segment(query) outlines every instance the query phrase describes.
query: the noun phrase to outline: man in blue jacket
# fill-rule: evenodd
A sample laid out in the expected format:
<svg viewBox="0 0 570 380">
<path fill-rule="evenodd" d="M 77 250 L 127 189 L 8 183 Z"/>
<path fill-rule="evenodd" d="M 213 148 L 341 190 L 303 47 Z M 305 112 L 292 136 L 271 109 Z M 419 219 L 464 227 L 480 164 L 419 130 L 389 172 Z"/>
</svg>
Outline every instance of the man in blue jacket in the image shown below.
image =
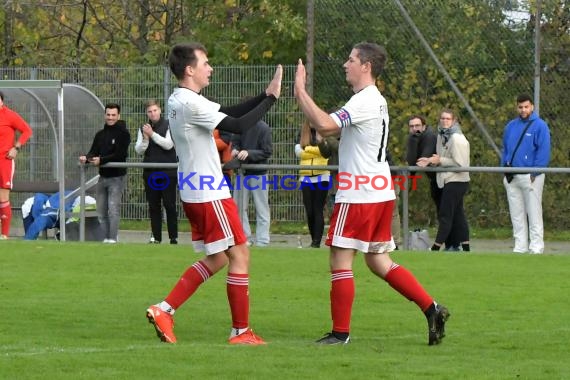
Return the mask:
<svg viewBox="0 0 570 380">
<path fill-rule="evenodd" d="M 511 177 L 507 176 L 503 180 L 507 195 L 511 220 L 513 226 L 514 246 L 513 252 L 537 254 L 542 254 L 544 250 L 542 206 L 542 196 L 545 178 L 544 173 L 533 173 L 515 174 Z M 503 138 L 502 166 L 513 167 L 548 167 L 551 147 L 549 126 L 535 112 L 531 97 L 527 94 L 522 94 L 517 97 L 517 107 L 519 116 L 508 123 L 505 128 Z"/>
</svg>

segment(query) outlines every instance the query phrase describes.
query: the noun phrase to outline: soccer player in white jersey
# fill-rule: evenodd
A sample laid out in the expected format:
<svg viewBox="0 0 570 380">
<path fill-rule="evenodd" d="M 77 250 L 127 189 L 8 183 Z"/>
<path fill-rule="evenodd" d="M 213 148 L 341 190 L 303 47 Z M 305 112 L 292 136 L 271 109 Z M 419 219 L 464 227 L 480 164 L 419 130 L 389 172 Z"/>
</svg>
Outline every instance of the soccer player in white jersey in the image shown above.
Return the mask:
<svg viewBox="0 0 570 380">
<path fill-rule="evenodd" d="M 408 270 L 392 261 L 389 254 L 395 247 L 391 235 L 391 220 L 395 196 L 388 164 L 385 160 L 389 120 L 387 103 L 375 85 L 376 78 L 382 73 L 386 59 L 385 49 L 377 44 L 364 42 L 355 45 L 343 66 L 346 74 L 346 79 L 355 93 L 346 104 L 334 113 L 328 114 L 317 106 L 306 90 L 306 68 L 299 59 L 295 80 L 294 90 L 299 106 L 309 121 L 322 136 L 341 135 L 339 150 L 339 185 L 326 242 L 330 247 L 331 288 L 330 296 L 333 325 L 332 331 L 316 342 L 320 344 L 345 344 L 349 342 L 350 322 L 355 289 L 352 267 L 356 251 L 362 251 L 368 268 L 406 298 L 416 303 L 424 313 L 428 321 L 428 345 L 438 344 L 445 335 L 444 326 L 450 314 L 446 307 L 437 304 Z M 386 187 L 378 178 L 383 178 L 387 183 Z"/>
<path fill-rule="evenodd" d="M 168 114 L 171 133 L 179 160 L 179 190 L 185 213 L 191 225 L 193 246 L 196 251 L 204 251 L 207 256 L 187 269 L 163 301 L 147 308 L 147 319 L 154 325 L 157 335 L 163 342 L 175 343 L 173 314 L 197 289 L 204 282 L 228 264 L 228 269 L 226 282 L 228 299 L 232 318 L 232 327 L 229 339 L 229 344 L 241 344 L 257 345 L 266 343 L 249 328 L 249 295 L 248 291 L 249 275 L 249 250 L 246 244 L 246 239 L 235 204 L 227 186 L 220 186 L 224 178 L 213 134 L 215 128 L 233 133 L 240 133 L 253 126 L 264 116 L 280 95 L 282 74 L 282 66 L 278 64 L 274 77 L 263 93 L 243 103 L 229 107 L 223 107 L 199 94 L 208 84 L 213 70 L 209 63 L 205 47 L 197 42 L 174 45 L 169 56 L 169 67 L 179 82 L 168 101 Z"/>
</svg>

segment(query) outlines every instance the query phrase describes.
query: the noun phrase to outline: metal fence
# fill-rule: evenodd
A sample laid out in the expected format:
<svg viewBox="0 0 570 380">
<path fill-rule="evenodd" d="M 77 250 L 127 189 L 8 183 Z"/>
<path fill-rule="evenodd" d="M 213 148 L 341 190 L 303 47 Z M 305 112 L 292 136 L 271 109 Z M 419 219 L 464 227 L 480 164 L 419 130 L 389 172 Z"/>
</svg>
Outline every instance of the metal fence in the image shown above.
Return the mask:
<svg viewBox="0 0 570 380">
<path fill-rule="evenodd" d="M 121 116 L 126 122 L 132 138 L 132 143 L 129 149 L 128 163 L 142 161 L 133 149 L 137 130 L 146 120 L 144 104 L 147 99 L 156 98 L 164 105 L 176 83 L 166 66 L 153 67 L 105 68 L 9 68 L 0 69 L 0 75 L 3 79 L 20 80 L 60 79 L 65 83 L 74 83 L 82 86 L 98 96 L 103 103 L 115 102 L 121 105 Z M 54 142 L 57 136 L 45 128 L 45 117 L 21 102 L 21 98 L 12 99 L 7 95 L 6 104 L 21 113 L 24 118 L 30 122 L 35 135 L 22 151 L 21 158 L 17 163 L 16 180 L 56 180 L 56 161 L 50 158 L 56 154 Z M 265 119 L 272 128 L 273 150 L 272 164 L 298 164 L 294 152 L 294 146 L 303 118 L 296 105 L 292 91 L 295 66 L 285 66 L 282 95 Z M 223 66 L 215 67 L 211 85 L 205 89 L 204 95 L 224 105 L 235 104 L 244 96 L 256 95 L 264 90 L 274 74 L 275 66 Z M 93 123 L 91 116 L 66 115 L 66 136 L 71 136 L 66 147 L 67 172 L 71 179 L 78 179 L 77 157 L 87 151 L 97 130 L 103 126 L 104 114 L 101 109 L 98 123 Z M 142 180 L 142 168 L 131 168 L 128 174 L 128 181 L 122 209 L 122 218 L 127 219 L 146 219 L 148 215 Z M 304 212 L 299 194 L 294 192 L 271 197 L 273 220 L 294 221 L 304 220 Z M 21 204 L 29 194 L 14 194 L 13 204 Z M 78 102 L 86 100 L 77 97 Z M 87 174 L 95 175 L 94 171 Z"/>
<path fill-rule="evenodd" d="M 407 134 L 406 119 L 410 114 L 423 113 L 433 124 L 443 106 L 457 110 L 465 134 L 471 145 L 471 165 L 476 166 L 496 166 L 498 162 L 496 147 L 500 148 L 503 128 L 507 120 L 516 116 L 515 98 L 521 91 L 540 94 L 540 114 L 549 124 L 552 136 L 552 167 L 570 167 L 570 139 L 566 137 L 570 116 L 566 109 L 570 101 L 570 59 L 553 32 L 545 33 L 555 25 L 547 18 L 542 39 L 543 64 L 539 68 L 540 80 L 537 85 L 536 76 L 534 32 L 525 24 L 514 22 L 502 13 L 503 2 L 474 0 L 348 0 L 314 0 L 314 18 L 307 20 L 314 37 L 314 51 L 307 51 L 314 64 L 313 92 L 318 104 L 325 108 L 342 105 L 352 93 L 346 85 L 342 65 L 354 43 L 365 40 L 378 42 L 386 46 L 389 58 L 385 72 L 377 83 L 387 100 L 390 108 L 390 149 L 396 165 L 403 165 Z M 83 86 L 105 102 L 118 102 L 122 107 L 121 117 L 126 120 L 134 141 L 136 129 L 146 120 L 143 103 L 150 98 L 156 98 L 164 104 L 176 82 L 165 66 L 152 67 L 44 68 L 0 68 L 1 79 L 58 79 Z M 284 66 L 283 96 L 266 117 L 273 131 L 274 154 L 270 164 L 298 164 L 293 149 L 303 117 L 297 107 L 292 91 L 295 66 Z M 474 226 L 489 227 L 510 225 L 508 208 L 500 177 L 491 173 L 473 173 L 470 193 L 466 198 L 466 211 Z M 215 66 L 211 83 L 204 94 L 223 104 L 236 103 L 242 96 L 256 94 L 263 90 L 273 74 L 274 66 Z M 566 175 L 547 175 L 544 195 L 545 223 L 560 228 L 569 228 L 570 184 Z M 18 161 L 17 178 L 48 178 L 54 171 L 49 160 L 50 136 L 36 129 L 36 136 L 21 154 L 28 159 Z M 143 189 L 141 169 L 130 169 L 122 216 L 126 219 L 146 219 L 147 211 Z M 273 193 L 270 199 L 274 221 L 303 221 L 304 213 L 299 192 Z M 433 226 L 436 221 L 426 184 L 420 183 L 420 190 L 410 194 L 410 203 L 414 205 L 411 223 L 418 226 Z M 87 150 L 93 136 L 103 123 L 103 113 L 99 125 L 88 125 L 79 117 L 75 118 L 76 139 L 65 148 L 68 165 L 75 165 L 74 158 Z M 133 143 L 130 149 L 129 162 L 138 162 Z M 285 175 L 291 171 L 275 170 L 270 174 Z M 32 155 L 32 151 L 43 152 L 44 156 Z"/>
</svg>

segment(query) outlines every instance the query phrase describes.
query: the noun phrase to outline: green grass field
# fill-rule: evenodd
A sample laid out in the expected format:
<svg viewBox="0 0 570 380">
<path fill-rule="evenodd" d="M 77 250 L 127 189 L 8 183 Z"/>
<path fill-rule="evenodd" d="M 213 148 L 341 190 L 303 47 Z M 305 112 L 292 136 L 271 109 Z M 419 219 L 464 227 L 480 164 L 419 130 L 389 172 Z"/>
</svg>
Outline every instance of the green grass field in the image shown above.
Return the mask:
<svg viewBox="0 0 570 380">
<path fill-rule="evenodd" d="M 132 244 L 111 245 L 46 242 L 2 241 L 0 245 L 0 294 L 2 317 L 0 324 L 0 379 L 382 379 L 570 379 L 568 359 L 570 336 L 570 255 L 542 255 L 427 253 L 397 252 L 393 258 L 414 272 L 430 293 L 449 308 L 452 315 L 446 329 L 448 335 L 440 346 L 428 346 L 425 318 L 415 305 L 402 298 L 385 283 L 367 271 L 360 256 L 355 262 L 356 292 L 351 331 L 352 343 L 346 346 L 317 346 L 312 342 L 330 329 L 328 250 L 266 248 L 253 250 L 250 283 L 252 328 L 270 344 L 256 347 L 230 346 L 226 343 L 231 323 L 225 290 L 225 275 L 219 274 L 207 282 L 175 315 L 177 345 L 161 344 L 145 317 L 145 308 L 163 298 L 187 266 L 199 257 L 187 246 Z"/>
</svg>

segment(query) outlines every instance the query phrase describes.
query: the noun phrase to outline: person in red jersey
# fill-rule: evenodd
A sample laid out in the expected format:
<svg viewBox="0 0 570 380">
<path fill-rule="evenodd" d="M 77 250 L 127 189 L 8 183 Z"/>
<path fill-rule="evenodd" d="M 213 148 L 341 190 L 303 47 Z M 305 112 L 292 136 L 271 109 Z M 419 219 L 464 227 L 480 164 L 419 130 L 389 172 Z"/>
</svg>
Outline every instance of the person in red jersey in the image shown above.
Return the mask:
<svg viewBox="0 0 570 380">
<path fill-rule="evenodd" d="M 428 345 L 438 344 L 445 335 L 444 327 L 449 315 L 447 308 L 437 304 L 408 270 L 392 261 L 389 254 L 395 247 L 391 232 L 391 224 L 395 195 L 391 182 L 381 190 L 375 189 L 370 177 L 380 176 L 392 182 L 386 155 L 389 119 L 387 103 L 376 86 L 376 78 L 382 73 L 386 60 L 385 48 L 374 43 L 363 42 L 355 45 L 343 66 L 347 81 L 351 86 L 354 94 L 344 106 L 335 112 L 329 114 L 317 106 L 306 89 L 306 70 L 302 60 L 298 62 L 294 88 L 295 96 L 301 109 L 311 124 L 322 136 L 341 135 L 339 149 L 339 172 L 354 179 L 351 186 L 338 187 L 333 213 L 325 244 L 330 246 L 331 290 L 330 297 L 333 326 L 331 331 L 318 340 L 318 344 L 347 344 L 350 340 L 350 322 L 355 291 L 352 266 L 356 251 L 362 251 L 368 268 L 406 298 L 416 303 L 428 320 Z"/>
<path fill-rule="evenodd" d="M 220 160 L 214 137 L 214 129 L 239 134 L 255 126 L 280 96 L 283 66 L 278 65 L 274 77 L 265 91 L 255 97 L 233 106 L 222 106 L 207 99 L 200 93 L 208 85 L 213 70 L 208 61 L 206 48 L 200 43 L 185 43 L 173 46 L 169 56 L 169 67 L 178 80 L 178 85 L 168 99 L 168 116 L 171 134 L 179 160 L 178 166 L 179 190 L 184 210 L 192 228 L 192 242 L 195 252 L 205 252 L 205 258 L 196 262 L 186 270 L 170 292 L 162 302 L 151 306 L 147 310 L 147 319 L 154 325 L 157 335 L 163 342 L 175 343 L 173 314 L 203 283 L 227 265 L 226 290 L 232 318 L 232 326 L 229 338 L 229 344 L 265 345 L 264 339 L 253 333 L 249 325 L 249 251 L 243 227 L 240 221 L 236 205 L 231 196 L 228 186 L 218 187 L 219 183 L 225 183 Z M 207 177 L 213 185 L 204 185 L 202 180 Z"/>
<path fill-rule="evenodd" d="M 0 91 L 0 222 L 1 226 L 0 235 L 0 240 L 4 240 L 8 239 L 12 214 L 10 200 L 10 194 L 13 184 L 13 178 L 15 171 L 15 160 L 21 148 L 32 135 L 32 130 L 26 121 L 17 113 L 7 107 L 4 103 L 4 94 Z M 20 135 L 16 139 L 16 132 Z"/>
</svg>

